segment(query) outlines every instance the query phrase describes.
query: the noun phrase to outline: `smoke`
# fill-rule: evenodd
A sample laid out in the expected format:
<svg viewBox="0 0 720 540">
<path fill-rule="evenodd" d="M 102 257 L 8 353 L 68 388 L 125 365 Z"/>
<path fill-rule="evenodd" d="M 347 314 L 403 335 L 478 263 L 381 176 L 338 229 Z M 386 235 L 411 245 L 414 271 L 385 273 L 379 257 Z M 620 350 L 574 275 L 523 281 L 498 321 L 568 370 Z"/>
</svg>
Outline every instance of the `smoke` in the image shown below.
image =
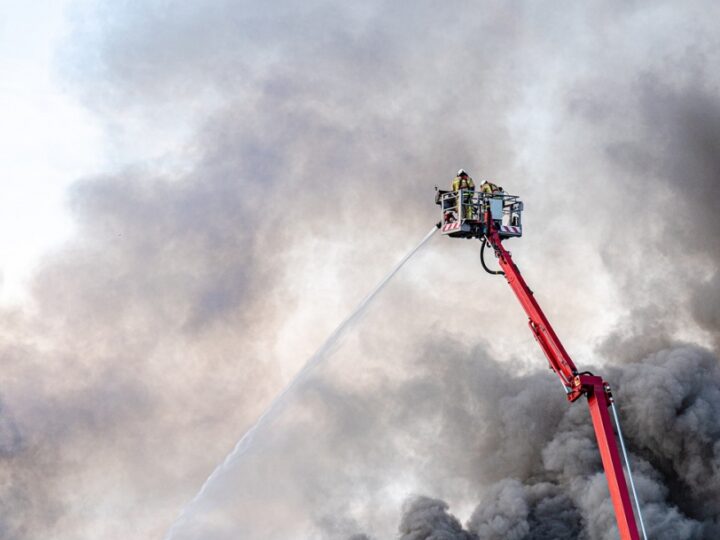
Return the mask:
<svg viewBox="0 0 720 540">
<path fill-rule="evenodd" d="M 246 536 L 280 538 L 286 535 L 344 537 L 363 531 L 370 537 L 388 537 L 395 520 L 402 538 L 584 538 L 595 540 L 619 537 L 588 411 L 581 401 L 570 408 L 548 372 L 536 372 L 520 378 L 481 352 L 446 343 L 440 347 L 421 342 L 414 351 L 392 352 L 395 360 L 408 368 L 406 373 L 383 379 L 351 383 L 327 371 L 304 388 L 295 401 L 294 411 L 256 439 L 256 452 L 210 485 L 202 504 L 172 538 L 227 537 L 240 531 Z M 614 383 L 649 535 L 654 538 L 714 539 L 717 535 L 718 429 L 720 367 L 715 356 L 698 347 L 678 346 L 626 366 L 609 368 L 607 375 Z M 406 501 L 399 516 L 388 503 L 399 480 L 410 476 L 414 481 L 403 489 L 413 492 L 443 494 L 443 499 L 420 496 Z M 453 504 L 466 505 L 469 500 L 476 505 L 465 524 L 448 512 Z M 365 334 L 361 342 L 383 349 L 389 346 L 387 339 Z M 291 523 L 274 521 L 277 515 L 295 516 Z M 381 368 L 370 361 L 366 367 L 373 371 Z M 337 371 L 349 371 L 347 365 L 338 365 Z"/>
<path fill-rule="evenodd" d="M 625 294 L 634 299 L 633 319 L 648 319 L 646 324 L 663 325 L 668 336 L 679 327 L 675 305 L 684 306 L 683 315 L 692 319 L 694 325 L 709 333 L 717 346 L 717 303 L 712 300 L 718 296 L 718 233 L 720 229 L 715 203 L 720 195 L 720 163 L 719 159 L 720 111 L 716 101 L 717 89 L 695 59 L 688 62 L 699 73 L 689 81 L 669 81 L 654 73 L 646 74 L 639 82 L 631 110 L 623 119 L 612 113 L 600 121 L 599 137 L 604 139 L 610 174 L 622 183 L 622 190 L 611 200 L 617 214 L 631 217 L 631 223 L 642 231 L 642 241 L 609 243 L 606 249 L 607 258 L 612 266 L 620 259 L 629 259 L 634 275 L 643 279 L 628 279 L 624 286 Z M 647 269 L 643 263 L 647 256 L 654 256 L 663 263 L 659 269 Z M 604 97 L 596 96 L 596 105 L 604 108 Z"/>
<path fill-rule="evenodd" d="M 426 497 L 419 497 L 407 503 L 400 526 L 401 540 L 408 540 L 432 539 L 437 540 L 472 540 L 472 536 L 463 530 L 458 520 L 447 512 L 448 505 L 444 502 Z"/>
<path fill-rule="evenodd" d="M 720 531 L 717 512 L 720 452 L 720 391 L 720 368 L 716 357 L 704 350 L 687 345 L 659 352 L 638 362 L 611 369 L 612 379 L 618 383 L 616 391 L 649 537 L 668 539 L 715 539 Z M 568 538 L 617 539 L 618 533 L 588 414 L 584 407 L 576 406 L 565 411 L 540 445 L 542 461 L 523 471 L 522 464 L 508 477 L 490 484 L 481 497 L 465 528 L 460 527 L 458 519 L 447 513 L 448 505 L 442 501 L 420 497 L 406 507 L 400 525 L 401 538 L 556 539 Z M 501 452 L 509 451 L 518 442 L 506 440 L 501 426 L 494 426 L 493 433 L 500 438 Z M 537 413 L 531 408 L 519 407 L 517 413 L 534 420 Z M 514 397 L 502 404 L 506 407 L 516 406 Z"/>
<path fill-rule="evenodd" d="M 568 494 L 559 485 L 542 482 L 532 485 L 526 485 L 514 479 L 507 479 L 491 486 L 474 512 L 467 527 L 476 533 L 475 537 L 491 539 L 510 538 L 521 539 L 530 537 L 539 538 L 570 539 L 579 537 L 581 531 L 582 517 Z"/>
<path fill-rule="evenodd" d="M 0 538 L 160 538 L 216 466 L 318 345 L 418 235 L 436 221 L 431 187 L 448 181 L 458 167 L 496 181 L 526 200 L 525 237 L 509 247 L 581 369 L 596 364 L 615 389 L 652 538 L 716 538 L 718 534 L 718 362 L 714 352 L 718 344 L 718 96 L 716 7 L 712 2 L 584 3 L 551 10 L 530 2 L 415 2 L 411 6 L 379 1 L 344 6 L 318 0 L 311 3 L 224 1 L 205 4 L 78 2 L 68 14 L 68 38 L 55 63 L 69 87 L 105 127 L 108 170 L 79 179 L 67 198 L 78 228 L 76 238 L 46 256 L 32 278 L 32 301 L 0 312 L 0 502 Z M 542 359 L 505 284 L 478 272 L 476 246 L 437 238 L 371 308 L 361 328 L 296 395 L 290 411 L 258 436 L 256 450 L 212 487 L 180 538 L 387 538 L 399 534 L 414 538 L 614 538 L 613 518 L 586 409 L 580 404 L 569 407 L 551 372 L 536 370 Z"/>
</svg>

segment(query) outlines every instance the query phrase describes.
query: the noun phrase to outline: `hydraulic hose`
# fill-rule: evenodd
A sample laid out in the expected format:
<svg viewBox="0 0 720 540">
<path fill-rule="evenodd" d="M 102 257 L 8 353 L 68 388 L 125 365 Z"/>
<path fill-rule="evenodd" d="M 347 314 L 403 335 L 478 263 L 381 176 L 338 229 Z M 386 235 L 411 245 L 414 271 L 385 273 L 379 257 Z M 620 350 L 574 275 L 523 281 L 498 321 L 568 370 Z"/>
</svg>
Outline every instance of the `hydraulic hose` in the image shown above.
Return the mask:
<svg viewBox="0 0 720 540">
<path fill-rule="evenodd" d="M 491 270 L 486 264 L 484 258 L 484 251 L 486 247 L 487 243 L 487 239 L 484 235 L 481 241 L 480 259 L 483 269 L 488 273 L 494 275 L 505 275 L 504 271 L 500 270 Z"/>
</svg>

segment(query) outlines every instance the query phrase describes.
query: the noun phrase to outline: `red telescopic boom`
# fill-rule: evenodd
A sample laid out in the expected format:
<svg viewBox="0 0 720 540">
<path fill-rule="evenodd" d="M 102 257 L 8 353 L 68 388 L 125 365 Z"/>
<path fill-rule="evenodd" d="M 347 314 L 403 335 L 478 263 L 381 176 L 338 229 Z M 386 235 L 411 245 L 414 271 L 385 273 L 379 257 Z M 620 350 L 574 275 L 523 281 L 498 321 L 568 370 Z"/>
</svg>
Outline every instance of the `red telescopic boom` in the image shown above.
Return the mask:
<svg viewBox="0 0 720 540">
<path fill-rule="evenodd" d="M 587 399 L 615 513 L 620 534 L 621 540 L 639 540 L 639 535 L 617 446 L 608 409 L 613 400 L 609 385 L 600 377 L 585 373 L 579 373 L 563 346 L 513 261 L 510 253 L 504 247 L 489 210 L 485 208 L 484 221 L 486 229 L 485 240 L 494 250 L 506 279 L 529 318 L 529 325 L 537 341 L 548 359 L 551 368 L 558 374 L 565 389 L 569 401 L 574 402 L 584 394 Z"/>
</svg>

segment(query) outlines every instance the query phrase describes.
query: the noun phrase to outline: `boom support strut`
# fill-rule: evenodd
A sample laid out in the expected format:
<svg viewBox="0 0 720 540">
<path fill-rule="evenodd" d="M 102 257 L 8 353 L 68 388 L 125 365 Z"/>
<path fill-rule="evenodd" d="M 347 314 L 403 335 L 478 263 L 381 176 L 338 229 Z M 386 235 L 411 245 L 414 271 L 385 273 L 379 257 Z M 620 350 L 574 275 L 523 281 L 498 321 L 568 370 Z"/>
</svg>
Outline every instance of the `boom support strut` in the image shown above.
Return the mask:
<svg viewBox="0 0 720 540">
<path fill-rule="evenodd" d="M 487 242 L 494 250 L 507 281 L 529 318 L 529 325 L 534 336 L 548 359 L 551 369 L 559 376 L 564 387 L 569 401 L 574 402 L 583 395 L 587 397 L 588 403 L 620 534 L 621 540 L 639 540 L 638 530 L 608 410 L 613 401 L 609 385 L 600 377 L 586 373 L 579 373 L 563 346 L 513 261 L 510 253 L 505 249 L 488 209 L 485 209 L 484 221 L 487 227 L 485 237 Z"/>
</svg>

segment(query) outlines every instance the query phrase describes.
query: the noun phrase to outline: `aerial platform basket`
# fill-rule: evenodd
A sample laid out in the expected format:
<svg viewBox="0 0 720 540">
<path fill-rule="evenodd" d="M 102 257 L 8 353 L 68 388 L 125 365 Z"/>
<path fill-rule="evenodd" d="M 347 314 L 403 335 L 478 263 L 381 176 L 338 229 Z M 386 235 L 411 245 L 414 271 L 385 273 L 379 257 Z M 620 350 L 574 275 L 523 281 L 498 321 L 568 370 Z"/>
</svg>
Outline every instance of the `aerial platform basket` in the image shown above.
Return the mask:
<svg viewBox="0 0 720 540">
<path fill-rule="evenodd" d="M 481 238 L 487 233 L 487 225 L 485 221 L 486 209 L 489 209 L 491 218 L 494 222 L 495 228 L 502 239 L 522 236 L 522 216 L 523 205 L 518 196 L 510 195 L 503 192 L 491 194 L 467 190 L 451 191 L 437 190 L 436 202 L 441 208 L 441 220 L 439 226 L 441 233 L 452 237 Z"/>
</svg>

